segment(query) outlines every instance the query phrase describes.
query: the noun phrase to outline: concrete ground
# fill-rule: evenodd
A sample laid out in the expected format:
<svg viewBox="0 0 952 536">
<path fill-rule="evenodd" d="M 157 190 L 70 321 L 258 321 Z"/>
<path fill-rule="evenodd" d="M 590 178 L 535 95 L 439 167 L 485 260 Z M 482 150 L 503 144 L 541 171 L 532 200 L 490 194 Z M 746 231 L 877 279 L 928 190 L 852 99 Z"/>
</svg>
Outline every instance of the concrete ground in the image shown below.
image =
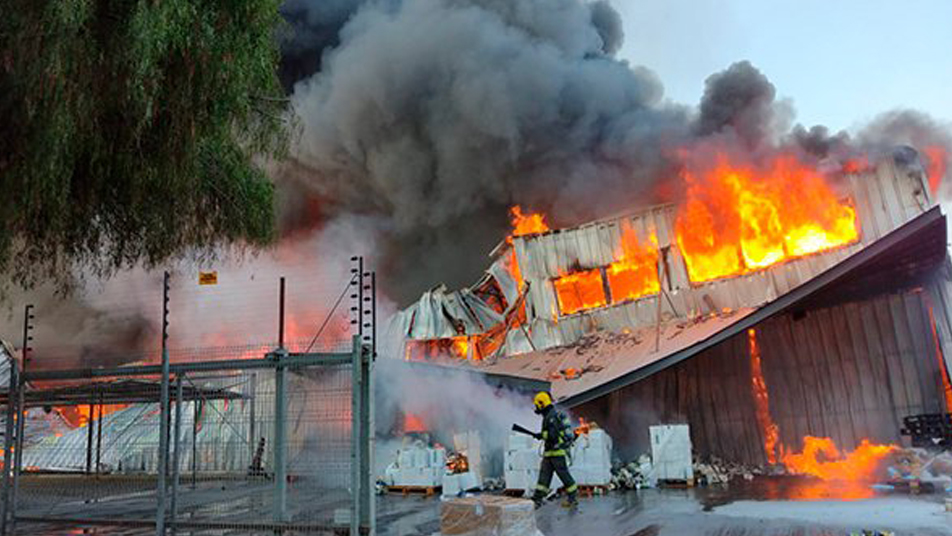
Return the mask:
<svg viewBox="0 0 952 536">
<path fill-rule="evenodd" d="M 945 493 L 913 496 L 894 494 L 857 498 L 862 495 L 871 495 L 867 489 L 819 489 L 815 483 L 788 478 L 764 478 L 753 483 L 723 488 L 701 488 L 689 490 L 659 489 L 612 493 L 594 498 L 583 498 L 577 511 L 567 511 L 552 501 L 537 511 L 537 527 L 546 536 L 651 536 L 660 535 L 761 536 L 796 536 L 845 535 L 865 529 L 890 530 L 899 535 L 952 535 L 952 513 L 946 513 L 944 507 Z M 430 536 L 439 532 L 439 497 L 383 496 L 378 504 L 378 533 L 382 536 Z"/>
</svg>

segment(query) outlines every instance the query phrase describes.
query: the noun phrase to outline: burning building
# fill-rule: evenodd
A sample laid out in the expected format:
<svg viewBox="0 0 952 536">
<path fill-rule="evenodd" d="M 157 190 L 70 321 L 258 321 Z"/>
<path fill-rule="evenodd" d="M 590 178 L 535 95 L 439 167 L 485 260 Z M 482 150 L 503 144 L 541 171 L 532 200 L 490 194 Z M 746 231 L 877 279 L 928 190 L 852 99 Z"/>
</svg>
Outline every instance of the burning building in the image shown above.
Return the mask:
<svg viewBox="0 0 952 536">
<path fill-rule="evenodd" d="M 543 220 L 526 232 L 517 231 L 493 252 L 493 262 L 482 281 L 463 291 L 434 290 L 396 316 L 392 328 L 407 338 L 403 358 L 417 361 L 442 352 L 482 371 L 551 381 L 554 397 L 579 415 L 599 421 L 615 439 L 616 451 L 629 456 L 648 450 L 648 425 L 667 422 L 688 422 L 695 453 L 757 464 L 791 461 L 807 437 L 822 437 L 849 451 L 865 443 L 900 443 L 903 416 L 949 411 L 952 400 L 946 357 L 952 350 L 952 265 L 948 260 L 945 219 L 930 192 L 930 181 L 914 153 L 904 148 L 873 166 L 852 164 L 824 173 L 782 154 L 761 167 L 739 165 L 721 157 L 706 170 L 685 173 L 685 196 L 678 204 L 662 205 L 568 229 L 548 229 Z M 466 341 L 466 352 L 455 352 L 454 341 Z M 526 217 L 514 213 L 514 224 Z"/>
</svg>

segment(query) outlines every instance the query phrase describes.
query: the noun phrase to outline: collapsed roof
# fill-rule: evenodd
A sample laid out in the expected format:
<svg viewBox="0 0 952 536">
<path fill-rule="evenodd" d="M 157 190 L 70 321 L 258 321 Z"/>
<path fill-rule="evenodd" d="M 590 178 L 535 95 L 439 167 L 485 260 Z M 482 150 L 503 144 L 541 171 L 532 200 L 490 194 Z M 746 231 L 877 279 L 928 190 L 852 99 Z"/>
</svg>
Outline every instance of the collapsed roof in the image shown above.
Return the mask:
<svg viewBox="0 0 952 536">
<path fill-rule="evenodd" d="M 572 228 L 514 237 L 496 248 L 492 264 L 479 284 L 454 292 L 438 286 L 391 320 L 390 335 L 404 338 L 404 359 L 412 359 L 411 347 L 437 340 L 464 339 L 463 352 L 454 356 L 469 358 L 467 365 L 488 372 L 552 381 L 553 394 L 565 403 L 576 404 L 591 399 L 600 386 L 683 359 L 808 296 L 913 234 L 940 227 L 944 237 L 944 216 L 934 208 L 922 169 L 885 159 L 872 168 L 844 175 L 845 190 L 858 220 L 858 238 L 850 243 L 737 275 L 699 282 L 691 280 L 675 232 L 676 206 L 665 205 Z M 614 300 L 607 279 L 625 244 L 625 233 L 633 229 L 642 243 L 656 243 L 659 287 L 638 297 Z M 595 305 L 568 311 L 558 292 L 557 282 L 566 275 L 600 271 L 605 293 Z M 502 294 L 503 300 L 487 300 L 486 295 Z M 938 237 L 939 254 L 944 254 L 944 239 Z"/>
</svg>

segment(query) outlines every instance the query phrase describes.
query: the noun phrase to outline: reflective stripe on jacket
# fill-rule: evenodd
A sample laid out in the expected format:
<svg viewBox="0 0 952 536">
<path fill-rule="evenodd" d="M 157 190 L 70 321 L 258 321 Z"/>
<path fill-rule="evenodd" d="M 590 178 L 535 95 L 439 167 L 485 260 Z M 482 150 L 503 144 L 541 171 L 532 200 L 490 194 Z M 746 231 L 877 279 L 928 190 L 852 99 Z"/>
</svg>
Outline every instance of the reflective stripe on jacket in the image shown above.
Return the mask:
<svg viewBox="0 0 952 536">
<path fill-rule="evenodd" d="M 549 457 L 566 455 L 574 439 L 571 424 L 567 416 L 550 406 L 543 416 L 542 431 L 542 436 L 544 443 L 544 456 Z"/>
</svg>

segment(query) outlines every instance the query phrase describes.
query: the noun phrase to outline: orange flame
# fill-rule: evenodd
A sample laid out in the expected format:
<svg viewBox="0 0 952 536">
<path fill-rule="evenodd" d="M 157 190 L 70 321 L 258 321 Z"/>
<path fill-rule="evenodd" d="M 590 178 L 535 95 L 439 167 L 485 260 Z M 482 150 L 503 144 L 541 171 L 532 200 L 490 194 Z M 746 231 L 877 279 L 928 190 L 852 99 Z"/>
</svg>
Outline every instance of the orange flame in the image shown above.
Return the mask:
<svg viewBox="0 0 952 536">
<path fill-rule="evenodd" d="M 764 447 L 769 463 L 776 463 L 779 450 L 780 460 L 790 473 L 815 476 L 825 481 L 838 481 L 838 488 L 825 484 L 803 489 L 800 498 L 813 499 L 834 496 L 844 499 L 857 499 L 872 495 L 868 487 L 856 485 L 873 480 L 880 461 L 897 449 L 897 445 L 882 445 L 870 443 L 866 438 L 853 452 L 840 452 L 831 438 L 805 436 L 803 451 L 799 453 L 786 451 L 779 441 L 779 428 L 770 416 L 768 389 L 762 372 L 760 351 L 755 329 L 748 329 L 748 336 L 751 358 L 752 386 L 756 409 L 756 418 L 764 436 Z"/>
<path fill-rule="evenodd" d="M 769 463 L 775 465 L 777 449 L 779 442 L 779 428 L 772 419 L 769 408 L 769 396 L 762 370 L 760 353 L 754 329 L 749 329 L 748 334 L 752 375 L 752 387 L 757 420 L 764 437 L 764 448 Z"/>
<path fill-rule="evenodd" d="M 405 345 L 404 356 L 405 361 L 423 361 L 448 357 L 477 360 L 482 359 L 478 351 L 474 351 L 471 357 L 470 348 L 471 344 L 470 337 L 464 335 L 455 337 L 437 339 L 417 340 L 408 340 Z M 474 335 L 474 343 L 478 341 Z"/>
<path fill-rule="evenodd" d="M 513 231 L 512 230 L 511 237 L 542 233 L 550 230 L 545 220 L 545 216 L 540 213 L 533 213 L 523 214 L 522 209 L 518 204 L 510 209 L 510 214 Z"/>
<path fill-rule="evenodd" d="M 543 233 L 550 229 L 545 220 L 545 216 L 540 213 L 535 213 L 523 214 L 522 209 L 519 205 L 515 205 L 510 210 L 510 219 L 512 227 L 512 231 L 510 235 L 506 237 L 507 243 L 512 244 L 513 237 L 520 236 Z M 510 252 L 510 258 L 508 259 L 506 268 L 517 284 L 517 289 L 522 290 L 523 280 L 516 255 L 514 247 Z"/>
<path fill-rule="evenodd" d="M 404 413 L 404 424 L 403 429 L 404 433 L 417 433 L 426 431 L 426 427 L 423 420 L 419 415 L 411 413 Z"/>
<path fill-rule="evenodd" d="M 604 289 L 602 274 L 600 268 L 591 270 L 581 271 L 559 277 L 553 281 L 561 313 L 567 315 L 589 309 L 605 306 L 607 302 Z"/>
<path fill-rule="evenodd" d="M 507 262 L 506 268 L 507 268 L 510 274 L 517 285 L 517 289 L 521 292 L 523 284 L 523 280 L 517 258 L 515 249 L 513 248 L 510 252 L 510 256 Z"/>
<path fill-rule="evenodd" d="M 644 246 L 640 245 L 636 233 L 627 225 L 622 226 L 622 246 L 617 261 L 608 266 L 606 271 L 613 303 L 636 299 L 646 295 L 659 293 L 660 288 L 658 273 L 658 244 L 656 235 L 652 233 L 649 239 L 650 243 Z"/>
<path fill-rule="evenodd" d="M 585 420 L 584 418 L 580 417 L 579 420 L 579 426 L 575 428 L 574 432 L 576 436 L 588 435 L 593 428 L 596 427 L 595 423 L 590 422 Z"/>
<path fill-rule="evenodd" d="M 458 337 L 454 337 L 452 340 L 451 350 L 455 357 L 459 357 L 464 359 L 468 358 L 469 342 L 468 338 L 465 336 L 460 336 Z"/>
<path fill-rule="evenodd" d="M 101 406 L 101 414 L 98 406 L 93 407 L 95 414 L 90 414 L 90 405 L 63 406 L 55 409 L 71 427 L 76 428 L 85 427 L 96 418 L 102 418 L 104 416 L 128 407 L 128 404 L 108 404 Z"/>
<path fill-rule="evenodd" d="M 947 153 L 944 147 L 937 145 L 925 146 L 923 150 L 927 158 L 927 173 L 930 190 L 933 195 L 937 193 L 941 185 L 941 182 L 946 173 L 947 159 Z"/>
<path fill-rule="evenodd" d="M 847 203 L 841 202 L 819 173 L 790 156 L 778 156 L 764 169 L 729 162 L 722 154 L 714 166 L 700 175 L 690 172 L 685 175 L 688 186 L 686 202 L 680 208 L 676 223 L 677 242 L 684 257 L 690 279 L 695 282 L 736 275 L 767 267 L 786 260 L 846 245 L 859 239 L 855 210 Z"/>
<path fill-rule="evenodd" d="M 952 412 L 952 381 L 950 379 L 948 370 L 937 332 L 936 324 L 931 300 L 926 295 L 928 314 L 929 314 L 930 324 L 933 340 L 936 350 L 936 355 L 941 378 L 946 412 Z"/>
<path fill-rule="evenodd" d="M 883 445 L 870 443 L 866 438 L 853 452 L 840 452 L 831 438 L 825 438 L 806 436 L 802 453 L 785 453 L 781 458 L 788 471 L 798 474 L 811 475 L 827 481 L 843 481 L 866 482 L 873 481 L 880 462 L 888 455 L 899 448 L 895 445 Z"/>
<path fill-rule="evenodd" d="M 843 172 L 853 174 L 868 170 L 871 167 L 866 156 L 862 156 L 847 160 L 843 163 L 842 168 Z"/>
<path fill-rule="evenodd" d="M 453 453 L 448 456 L 446 460 L 446 468 L 448 473 L 455 474 L 465 473 L 469 471 L 469 466 L 468 457 L 462 453 Z"/>
</svg>

